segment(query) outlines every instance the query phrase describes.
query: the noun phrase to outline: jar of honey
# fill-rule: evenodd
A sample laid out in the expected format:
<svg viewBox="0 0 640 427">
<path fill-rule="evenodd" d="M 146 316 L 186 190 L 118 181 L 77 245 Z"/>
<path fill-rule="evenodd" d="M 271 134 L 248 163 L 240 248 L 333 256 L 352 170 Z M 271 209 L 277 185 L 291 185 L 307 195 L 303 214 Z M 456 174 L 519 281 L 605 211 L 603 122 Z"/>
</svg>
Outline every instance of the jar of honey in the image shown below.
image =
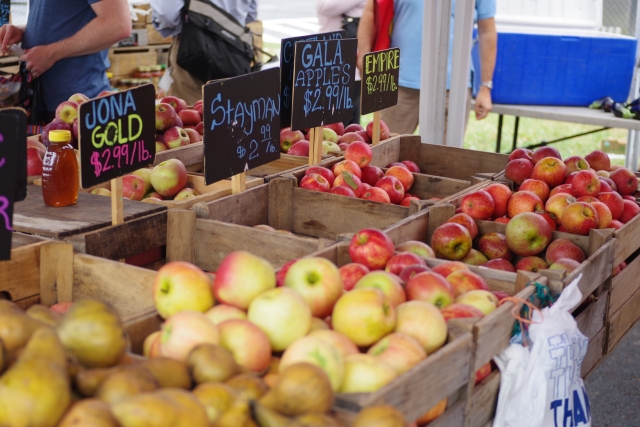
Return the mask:
<svg viewBox="0 0 640 427">
<path fill-rule="evenodd" d="M 75 151 L 71 144 L 71 133 L 66 130 L 53 130 L 49 132 L 49 139 L 50 143 L 46 151 L 43 163 L 42 182 L 42 191 L 44 202 L 47 206 L 56 207 L 61 207 L 75 204 L 78 198 L 79 178 L 78 164 Z"/>
</svg>

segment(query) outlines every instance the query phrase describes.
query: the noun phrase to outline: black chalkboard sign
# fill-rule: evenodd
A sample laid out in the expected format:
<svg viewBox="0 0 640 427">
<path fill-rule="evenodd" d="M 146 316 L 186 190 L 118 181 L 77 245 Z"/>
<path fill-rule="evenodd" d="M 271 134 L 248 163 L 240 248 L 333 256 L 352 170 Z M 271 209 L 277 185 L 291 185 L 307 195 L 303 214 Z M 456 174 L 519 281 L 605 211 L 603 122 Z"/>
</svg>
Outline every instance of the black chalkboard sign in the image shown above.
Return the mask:
<svg viewBox="0 0 640 427">
<path fill-rule="evenodd" d="M 153 163 L 155 156 L 155 88 L 150 84 L 81 103 L 79 110 L 79 144 L 81 171 L 81 184 L 83 188 L 88 188 L 135 171 Z"/>
<path fill-rule="evenodd" d="M 10 16 L 11 0 L 0 0 L 0 26 L 11 23 L 10 22 Z"/>
<path fill-rule="evenodd" d="M 293 104 L 291 126 L 295 131 L 349 120 L 353 115 L 357 42 L 356 38 L 339 40 L 298 42 L 295 46 L 293 88 Z"/>
<path fill-rule="evenodd" d="M 209 184 L 238 174 L 280 158 L 279 139 L 280 107 L 279 70 L 275 68 L 208 83 L 203 87 L 205 183 Z"/>
<path fill-rule="evenodd" d="M 338 31 L 302 36 L 282 39 L 280 56 L 281 60 L 280 65 L 281 72 L 280 76 L 281 102 L 281 128 L 291 127 L 292 98 L 294 60 L 295 46 L 296 42 L 304 41 L 329 40 L 343 39 L 345 33 L 343 29 Z"/>
<path fill-rule="evenodd" d="M 398 101 L 398 88 L 400 57 L 400 48 L 392 48 L 387 50 L 377 51 L 364 55 L 363 62 L 363 74 L 361 80 L 362 84 L 361 99 L 361 114 L 367 114 L 385 109 L 396 105 Z"/>
<path fill-rule="evenodd" d="M 26 149 L 27 145 L 26 136 L 26 115 L 24 111 L 19 109 L 9 109 L 0 111 L 0 260 L 10 260 L 11 251 L 13 203 L 24 199 L 26 195 L 27 172 L 26 167 Z"/>
</svg>

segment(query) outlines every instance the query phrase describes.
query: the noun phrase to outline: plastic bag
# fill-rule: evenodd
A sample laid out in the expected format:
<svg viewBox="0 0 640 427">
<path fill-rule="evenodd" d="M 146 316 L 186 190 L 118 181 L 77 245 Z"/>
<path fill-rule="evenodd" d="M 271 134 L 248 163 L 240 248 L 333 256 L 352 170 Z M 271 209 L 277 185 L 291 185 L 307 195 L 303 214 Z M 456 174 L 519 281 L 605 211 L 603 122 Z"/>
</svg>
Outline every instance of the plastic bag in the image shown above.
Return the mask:
<svg viewBox="0 0 640 427">
<path fill-rule="evenodd" d="M 590 403 L 581 376 L 581 366 L 587 350 L 588 338 L 580 332 L 574 319 L 570 312 L 582 299 L 578 284 L 582 276 L 578 276 L 562 293 L 558 300 L 553 306 L 533 314 L 529 332 L 532 345 L 530 351 L 519 344 L 512 344 L 494 359 L 501 372 L 501 382 L 497 410 L 492 427 L 591 427 Z"/>
</svg>

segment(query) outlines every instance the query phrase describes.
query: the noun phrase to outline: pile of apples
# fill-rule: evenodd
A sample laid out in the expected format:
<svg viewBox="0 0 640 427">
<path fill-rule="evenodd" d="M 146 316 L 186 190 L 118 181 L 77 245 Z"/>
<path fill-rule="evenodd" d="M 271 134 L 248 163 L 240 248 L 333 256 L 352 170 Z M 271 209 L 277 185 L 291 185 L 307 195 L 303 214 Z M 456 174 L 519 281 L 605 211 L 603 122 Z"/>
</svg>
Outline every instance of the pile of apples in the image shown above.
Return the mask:
<svg viewBox="0 0 640 427">
<path fill-rule="evenodd" d="M 320 166 L 314 166 L 307 168 L 299 183 L 299 187 L 314 191 L 324 192 L 383 203 L 390 203 L 408 207 L 411 199 L 420 200 L 416 195 L 408 193 L 414 181 L 413 173 L 420 173 L 420 169 L 414 162 L 407 160 L 390 164 L 385 173 L 380 167 L 370 166 L 372 155 L 371 147 L 367 143 L 360 141 L 355 141 L 348 146 L 344 153 L 344 160 L 335 163 L 331 169 Z"/>
<path fill-rule="evenodd" d="M 336 123 L 323 126 L 323 131 L 322 154 L 326 155 L 330 152 L 338 152 L 346 150 L 351 143 L 358 141 L 371 144 L 373 131 L 373 120 L 367 124 L 366 129 L 358 124 L 351 124 L 345 127 L 343 123 Z M 309 156 L 309 130 L 301 131 L 294 131 L 289 127 L 282 129 L 280 133 L 280 146 L 282 152 L 290 155 Z M 380 121 L 380 141 L 390 138 L 390 133 L 388 127 L 383 121 Z"/>
<path fill-rule="evenodd" d="M 156 152 L 160 152 L 203 141 L 202 136 L 204 132 L 204 127 L 202 115 L 202 100 L 197 101 L 192 108 L 188 107 L 185 101 L 176 97 L 170 96 L 161 99 L 155 110 L 156 122 Z"/>
<path fill-rule="evenodd" d="M 162 162 L 151 169 L 144 168 L 127 175 L 123 176 L 123 197 L 131 200 L 140 201 L 144 201 L 148 199 L 158 200 L 184 200 L 189 198 L 199 196 L 198 192 L 192 188 L 187 186 L 187 170 L 183 163 L 177 159 L 171 159 Z M 95 188 L 90 193 L 107 196 L 111 196 L 111 191 L 104 188 Z"/>
</svg>

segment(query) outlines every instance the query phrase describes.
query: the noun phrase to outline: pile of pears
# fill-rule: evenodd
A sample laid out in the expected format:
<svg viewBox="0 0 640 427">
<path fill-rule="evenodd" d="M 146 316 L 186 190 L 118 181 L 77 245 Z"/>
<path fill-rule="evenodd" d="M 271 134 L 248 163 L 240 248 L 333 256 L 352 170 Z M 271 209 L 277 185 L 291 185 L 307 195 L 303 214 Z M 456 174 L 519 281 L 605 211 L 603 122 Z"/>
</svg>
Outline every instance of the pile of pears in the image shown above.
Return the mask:
<svg viewBox="0 0 640 427">
<path fill-rule="evenodd" d="M 129 353 L 130 344 L 122 322 L 115 310 L 107 304 L 96 300 L 85 300 L 74 303 L 63 316 L 39 304 L 24 311 L 11 302 L 0 300 L 0 427 L 308 427 L 346 427 L 330 415 L 334 396 L 328 377 L 319 367 L 305 363 L 292 365 L 280 372 L 270 388 L 261 377 L 240 367 L 227 349 L 211 344 L 201 344 L 191 351 L 186 362 L 161 357 L 150 359 Z M 363 411 L 349 424 L 354 427 L 403 427 L 407 425 L 401 414 L 393 408 L 384 406 Z"/>
</svg>

